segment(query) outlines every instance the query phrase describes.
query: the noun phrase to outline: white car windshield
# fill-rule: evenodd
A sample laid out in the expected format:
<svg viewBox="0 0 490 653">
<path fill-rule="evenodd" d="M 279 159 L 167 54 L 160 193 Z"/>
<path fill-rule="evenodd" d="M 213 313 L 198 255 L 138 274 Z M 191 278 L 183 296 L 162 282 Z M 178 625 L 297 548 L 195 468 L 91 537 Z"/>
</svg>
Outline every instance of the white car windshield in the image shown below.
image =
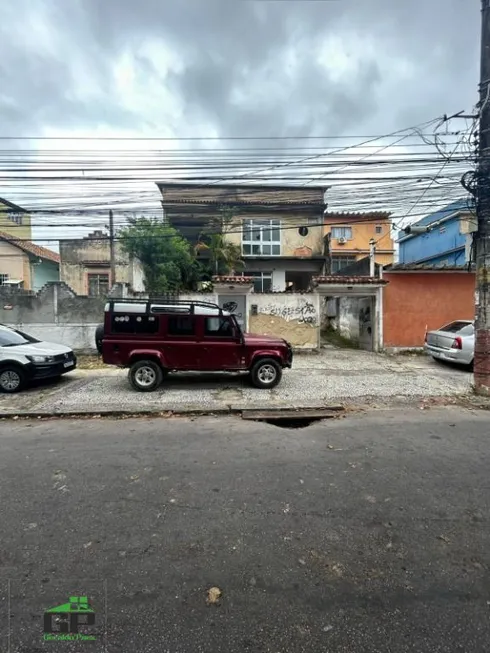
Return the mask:
<svg viewBox="0 0 490 653">
<path fill-rule="evenodd" d="M 40 341 L 22 332 L 12 329 L 0 329 L 0 347 L 8 347 L 22 345 L 26 344 L 39 342 Z"/>
</svg>

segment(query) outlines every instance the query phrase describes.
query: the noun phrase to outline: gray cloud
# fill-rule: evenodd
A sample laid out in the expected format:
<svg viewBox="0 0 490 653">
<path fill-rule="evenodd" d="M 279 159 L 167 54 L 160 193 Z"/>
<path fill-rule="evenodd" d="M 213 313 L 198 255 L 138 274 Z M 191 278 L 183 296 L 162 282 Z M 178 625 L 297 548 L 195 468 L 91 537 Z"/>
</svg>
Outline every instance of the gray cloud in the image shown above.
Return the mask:
<svg viewBox="0 0 490 653">
<path fill-rule="evenodd" d="M 170 128 L 177 135 L 195 135 L 210 130 L 221 135 L 266 135 L 383 133 L 470 106 L 475 102 L 478 73 L 479 7 L 467 0 L 412 0 L 408 2 L 381 0 L 295 1 L 201 0 L 138 0 L 20 0 L 2 3 L 2 22 L 0 28 L 0 116 L 3 129 L 13 134 L 39 134 L 44 130 L 109 128 L 137 132 L 150 127 L 160 133 Z M 128 56 L 138 83 L 133 99 L 117 83 L 114 68 L 122 56 Z M 332 40 L 346 68 L 337 75 L 335 63 L 319 59 L 319 51 Z M 175 62 L 165 71 L 161 59 L 148 53 L 148 44 L 161 45 Z M 164 91 L 168 106 L 159 107 L 158 90 Z"/>
</svg>

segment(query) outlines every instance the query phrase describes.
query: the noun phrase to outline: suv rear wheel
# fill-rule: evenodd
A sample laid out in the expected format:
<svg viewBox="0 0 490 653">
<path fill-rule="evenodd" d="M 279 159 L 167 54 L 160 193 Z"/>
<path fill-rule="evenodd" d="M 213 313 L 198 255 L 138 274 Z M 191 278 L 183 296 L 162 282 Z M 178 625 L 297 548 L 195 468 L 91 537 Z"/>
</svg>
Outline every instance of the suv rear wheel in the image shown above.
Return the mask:
<svg viewBox="0 0 490 653">
<path fill-rule="evenodd" d="M 159 364 L 151 360 L 140 360 L 131 365 L 128 376 L 132 387 L 137 390 L 143 392 L 149 392 L 155 390 L 161 385 L 163 378 L 163 374 L 162 369 Z"/>
<path fill-rule="evenodd" d="M 258 388 L 273 388 L 279 383 L 282 377 L 282 369 L 275 359 L 264 359 L 260 360 L 252 367 L 251 374 L 251 380 L 253 385 Z"/>
<path fill-rule="evenodd" d="M 26 378 L 22 369 L 17 366 L 13 365 L 11 366 L 5 366 L 0 369 L 0 391 L 7 393 L 14 393 L 20 391 L 25 386 Z"/>
</svg>

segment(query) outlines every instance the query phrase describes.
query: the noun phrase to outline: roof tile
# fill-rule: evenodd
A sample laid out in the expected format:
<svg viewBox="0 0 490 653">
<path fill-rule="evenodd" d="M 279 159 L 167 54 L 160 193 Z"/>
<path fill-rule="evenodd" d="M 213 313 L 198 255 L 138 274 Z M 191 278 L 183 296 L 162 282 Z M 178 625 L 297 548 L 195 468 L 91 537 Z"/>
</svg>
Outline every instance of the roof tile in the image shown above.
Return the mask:
<svg viewBox="0 0 490 653">
<path fill-rule="evenodd" d="M 20 249 L 37 257 L 60 264 L 60 256 L 55 252 L 47 248 L 38 245 L 30 241 L 24 241 L 16 239 L 6 232 L 0 232 L 0 239 L 4 240 L 19 248 Z"/>
</svg>

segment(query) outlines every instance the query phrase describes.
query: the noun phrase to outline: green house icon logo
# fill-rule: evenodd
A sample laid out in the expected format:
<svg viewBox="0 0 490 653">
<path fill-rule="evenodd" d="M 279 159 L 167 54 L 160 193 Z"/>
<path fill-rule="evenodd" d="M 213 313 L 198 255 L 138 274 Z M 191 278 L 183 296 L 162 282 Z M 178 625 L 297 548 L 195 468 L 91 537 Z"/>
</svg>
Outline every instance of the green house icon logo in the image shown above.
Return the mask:
<svg viewBox="0 0 490 653">
<path fill-rule="evenodd" d="M 44 640 L 57 639 L 93 639 L 95 636 L 83 636 L 79 635 L 79 626 L 91 626 L 95 624 L 95 613 L 90 604 L 87 597 L 83 596 L 71 596 L 68 602 L 51 608 L 45 611 L 44 616 Z"/>
</svg>

